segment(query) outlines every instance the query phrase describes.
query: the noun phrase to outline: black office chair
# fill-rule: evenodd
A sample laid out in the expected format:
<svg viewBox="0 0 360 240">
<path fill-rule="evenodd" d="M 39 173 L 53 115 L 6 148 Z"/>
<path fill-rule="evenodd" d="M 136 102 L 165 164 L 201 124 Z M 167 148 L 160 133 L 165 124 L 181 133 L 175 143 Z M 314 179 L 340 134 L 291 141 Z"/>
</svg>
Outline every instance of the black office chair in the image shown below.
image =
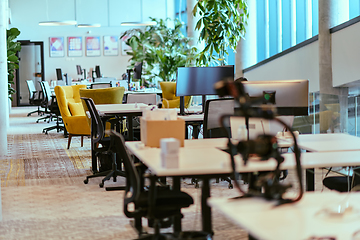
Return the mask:
<svg viewBox="0 0 360 240">
<path fill-rule="evenodd" d="M 43 133 L 47 134 L 49 130 L 50 131 L 55 129 L 58 131 L 56 132 L 65 131 L 65 127 L 62 125 L 62 121 L 60 112 L 59 108 L 57 104 L 56 97 L 52 95 L 50 87 L 48 82 L 46 81 L 41 81 L 40 83 L 45 100 L 46 99 L 45 103 L 47 107 L 48 111 L 47 110 L 47 114 L 48 115 L 43 118 L 44 120 L 48 118 L 49 122 L 53 120 L 55 117 L 56 121 L 56 125 L 49 127 L 43 129 Z"/>
<path fill-rule="evenodd" d="M 44 116 L 38 119 L 37 119 L 36 123 L 43 120 L 49 122 L 53 120 L 56 116 L 55 114 L 51 112 L 50 108 L 52 103 L 52 96 L 51 92 L 50 87 L 47 81 L 39 81 L 39 83 L 41 87 L 43 96 L 43 100 L 40 106 L 44 108 Z M 47 87 L 42 84 L 46 82 L 48 87 L 48 91 L 45 90 L 45 87 Z"/>
<path fill-rule="evenodd" d="M 359 191 L 360 189 L 360 168 L 354 166 L 353 171 L 353 176 L 333 176 L 325 177 L 323 180 L 323 185 L 329 189 L 334 190 L 341 192 L 346 192 L 354 190 Z M 328 172 L 328 174 L 331 170 L 331 167 Z"/>
<path fill-rule="evenodd" d="M 143 217 L 147 218 L 156 232 L 152 235 L 146 234 L 145 236 L 142 232 L 142 227 L 138 225 L 139 239 L 170 239 L 171 234 L 160 234 L 160 228 L 164 226 L 168 227 L 171 220 L 171 217 L 176 216 L 182 217 L 181 208 L 188 207 L 194 203 L 192 197 L 186 193 L 181 191 L 171 190 L 165 187 L 156 187 L 156 182 L 157 178 L 155 176 L 151 177 L 151 184 L 148 192 L 144 190 L 142 180 L 144 175 L 139 175 L 138 169 L 137 169 L 125 147 L 124 137 L 120 134 L 114 131 L 111 131 L 112 143 L 112 150 L 114 151 L 122 157 L 123 163 L 127 174 L 126 181 L 127 179 L 126 189 L 124 195 L 124 213 L 128 218 L 141 219 Z M 129 205 L 136 205 L 131 211 Z"/>
<path fill-rule="evenodd" d="M 101 176 L 106 176 L 102 180 L 102 182 L 98 185 L 102 188 L 104 186 L 104 182 L 109 180 L 112 176 L 115 183 L 117 176 L 121 176 L 126 177 L 125 171 L 119 171 L 117 165 L 118 165 L 115 154 L 110 149 L 110 137 L 105 137 L 105 131 L 104 124 L 100 117 L 98 112 L 92 99 L 88 98 L 82 97 L 87 107 L 91 117 L 91 148 L 93 152 L 99 160 L 108 156 L 111 160 L 112 167 L 111 170 L 102 171 L 92 174 L 94 175 L 87 176 L 83 183 L 88 184 L 88 179 Z M 120 187 L 116 187 L 117 191 L 121 189 Z M 121 162 L 119 162 L 119 167 L 121 167 Z M 110 188 L 106 190 L 111 190 Z"/>
<path fill-rule="evenodd" d="M 203 138 L 212 138 L 227 137 L 227 134 L 221 126 L 220 122 L 220 118 L 222 115 L 229 114 L 234 115 L 235 102 L 233 98 L 222 98 L 216 99 L 207 100 L 205 104 L 204 118 L 203 129 Z M 229 183 L 228 187 L 231 189 L 234 188 L 230 178 L 229 177 L 221 179 Z M 230 134 L 230 122 L 228 122 L 227 127 L 228 134 Z M 194 182 L 197 184 L 197 181 Z M 198 187 L 198 185 L 195 186 Z"/>
<path fill-rule="evenodd" d="M 37 91 L 34 84 L 33 80 L 26 80 L 27 86 L 28 86 L 29 96 L 29 104 L 33 106 L 37 106 L 38 107 L 37 110 L 33 111 L 28 113 L 27 116 L 29 116 L 34 113 L 38 113 L 36 114 L 41 115 L 45 112 L 44 111 L 39 109 L 42 105 L 43 99 L 43 95 L 41 91 Z"/>
</svg>

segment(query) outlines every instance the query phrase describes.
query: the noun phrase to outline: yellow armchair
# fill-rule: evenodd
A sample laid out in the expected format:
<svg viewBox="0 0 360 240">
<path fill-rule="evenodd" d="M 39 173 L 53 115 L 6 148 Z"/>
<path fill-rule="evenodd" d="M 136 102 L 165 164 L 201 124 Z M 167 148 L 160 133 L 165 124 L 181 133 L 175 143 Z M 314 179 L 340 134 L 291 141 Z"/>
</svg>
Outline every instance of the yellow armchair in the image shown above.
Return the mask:
<svg viewBox="0 0 360 240">
<path fill-rule="evenodd" d="M 83 146 L 83 136 L 90 136 L 90 129 L 87 123 L 87 119 L 84 111 L 82 105 L 80 97 L 79 89 L 86 88 L 86 85 L 74 85 L 72 86 L 56 86 L 54 89 L 57 101 L 62 118 L 67 131 L 69 133 L 68 140 L 68 150 L 70 147 L 71 140 L 73 136 L 81 136 L 81 146 Z"/>
<path fill-rule="evenodd" d="M 180 106 L 180 97 L 178 97 L 174 94 L 176 94 L 176 82 L 160 82 L 160 86 L 162 91 L 162 95 L 163 99 L 167 99 L 162 101 L 162 106 L 165 108 L 179 108 Z M 184 107 L 187 108 L 190 106 L 192 97 L 190 96 L 185 96 L 184 99 Z"/>
<path fill-rule="evenodd" d="M 93 100 L 95 104 L 121 104 L 123 100 L 125 89 L 124 87 L 112 87 L 108 88 L 90 89 L 80 89 L 80 97 L 83 97 L 90 98 Z M 86 104 L 83 105 L 86 107 Z"/>
<path fill-rule="evenodd" d="M 80 97 L 82 97 L 91 98 L 94 102 L 96 104 L 122 104 L 125 88 L 123 87 L 111 87 L 109 88 L 89 89 L 80 89 Z M 88 110 L 86 105 L 84 101 L 82 100 L 83 107 L 84 111 Z M 87 118 L 89 127 L 91 126 L 91 122 L 90 118 Z M 109 129 L 109 127 L 107 124 L 106 128 Z"/>
</svg>

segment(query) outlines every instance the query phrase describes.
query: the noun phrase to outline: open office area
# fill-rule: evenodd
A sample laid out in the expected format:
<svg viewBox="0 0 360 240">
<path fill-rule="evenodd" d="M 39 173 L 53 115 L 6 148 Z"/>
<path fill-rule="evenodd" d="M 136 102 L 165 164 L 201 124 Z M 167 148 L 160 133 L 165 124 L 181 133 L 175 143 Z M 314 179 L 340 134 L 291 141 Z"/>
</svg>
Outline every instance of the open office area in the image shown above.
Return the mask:
<svg viewBox="0 0 360 240">
<path fill-rule="evenodd" d="M 359 83 L 360 0 L 258 1 L 135 0 L 131 1 L 107 0 L 76 0 L 50 1 L 0 0 L 0 43 L 7 51 L 0 51 L 0 79 L 8 79 L 0 82 L 0 157 L 0 239 L 180 239 L 301 240 L 320 239 L 353 240 L 360 239 L 360 192 Z"/>
</svg>

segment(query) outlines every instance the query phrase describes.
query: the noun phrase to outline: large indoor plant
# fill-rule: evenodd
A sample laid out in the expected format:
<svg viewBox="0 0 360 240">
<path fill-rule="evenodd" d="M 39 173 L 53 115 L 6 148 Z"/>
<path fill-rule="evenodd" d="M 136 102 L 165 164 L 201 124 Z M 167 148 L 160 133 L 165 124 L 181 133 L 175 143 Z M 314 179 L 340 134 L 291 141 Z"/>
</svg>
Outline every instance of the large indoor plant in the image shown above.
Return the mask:
<svg viewBox="0 0 360 240">
<path fill-rule="evenodd" d="M 18 64 L 19 60 L 17 56 L 16 55 L 17 52 L 21 50 L 21 44 L 18 42 L 14 41 L 20 33 L 20 31 L 16 28 L 12 28 L 8 30 L 7 31 L 7 57 L 8 77 L 8 93 L 9 99 L 13 100 L 11 95 L 15 93 L 15 89 L 11 85 L 14 84 L 14 78 L 15 70 L 19 68 Z"/>
<path fill-rule="evenodd" d="M 196 48 L 191 47 L 189 44 L 190 39 L 184 36 L 181 31 L 183 24 L 177 20 L 173 20 L 173 25 L 169 18 L 165 20 L 152 18 L 150 19 L 156 23 L 156 25 L 146 27 L 142 29 L 137 28 L 126 31 L 122 34 L 121 38 L 126 38 L 126 44 L 132 48 L 132 50 L 126 53 L 131 56 L 129 68 L 132 68 L 138 62 L 143 62 L 143 72 L 147 79 L 151 81 L 158 77 L 163 81 L 170 81 L 175 79 L 177 68 L 187 66 L 195 57 Z M 175 27 L 167 27 L 168 22 Z"/>
<path fill-rule="evenodd" d="M 229 48 L 236 52 L 236 47 L 241 38 L 244 38 L 245 31 L 245 27 L 247 23 L 248 15 L 248 9 L 246 0 L 200 0 L 194 5 L 193 14 L 195 17 L 198 13 L 200 16 L 195 28 L 200 31 L 199 41 L 205 41 L 205 47 L 199 54 L 196 59 L 196 63 L 198 66 L 221 65 L 226 64 L 225 60 L 225 56 L 228 55 L 228 48 Z"/>
</svg>

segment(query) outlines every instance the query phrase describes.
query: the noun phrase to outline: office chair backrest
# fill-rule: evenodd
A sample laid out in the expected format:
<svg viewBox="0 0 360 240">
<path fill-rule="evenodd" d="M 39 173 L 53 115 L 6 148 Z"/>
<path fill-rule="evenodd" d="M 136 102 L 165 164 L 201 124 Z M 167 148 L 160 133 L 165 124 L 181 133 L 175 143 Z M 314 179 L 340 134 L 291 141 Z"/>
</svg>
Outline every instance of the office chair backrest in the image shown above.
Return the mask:
<svg viewBox="0 0 360 240">
<path fill-rule="evenodd" d="M 127 97 L 127 103 L 142 103 L 147 104 L 156 105 L 156 99 L 157 95 L 155 94 L 149 94 L 145 93 L 147 94 L 128 94 Z"/>
<path fill-rule="evenodd" d="M 26 80 L 27 86 L 28 86 L 29 94 L 29 99 L 34 99 L 35 96 L 34 95 L 36 91 L 36 90 L 33 80 Z"/>
<path fill-rule="evenodd" d="M 227 114 L 234 114 L 234 112 L 235 102 L 233 98 L 223 98 L 219 99 L 215 99 L 207 100 L 205 104 L 204 120 L 203 129 L 204 138 L 219 137 L 226 137 L 226 135 L 221 128 L 220 119 L 221 116 Z M 226 121 L 226 125 L 230 130 L 230 121 Z"/>
<path fill-rule="evenodd" d="M 51 92 L 50 86 L 48 82 L 46 81 L 40 81 L 41 88 L 43 92 L 45 101 L 48 106 L 51 102 L 52 97 L 50 96 L 52 95 Z"/>
<path fill-rule="evenodd" d="M 84 100 L 91 117 L 92 130 L 91 133 L 94 143 L 101 141 L 105 134 L 104 129 L 104 127 L 98 112 L 92 99 L 90 98 L 80 97 Z M 95 126 L 92 125 L 94 124 Z"/>
<path fill-rule="evenodd" d="M 126 182 L 127 180 L 126 189 L 124 195 L 124 213 L 127 217 L 132 218 L 142 215 L 137 210 L 133 211 L 129 211 L 128 206 L 129 204 L 137 201 L 139 196 L 140 190 L 140 179 L 135 167 L 127 150 L 126 150 L 124 138 L 120 133 L 111 130 L 111 134 L 112 142 L 111 147 L 113 152 L 115 152 L 120 155 L 123 161 L 124 166 L 126 174 Z"/>
<path fill-rule="evenodd" d="M 93 89 L 106 88 L 112 87 L 111 83 L 93 83 L 92 85 L 91 83 L 90 89 Z"/>
</svg>

